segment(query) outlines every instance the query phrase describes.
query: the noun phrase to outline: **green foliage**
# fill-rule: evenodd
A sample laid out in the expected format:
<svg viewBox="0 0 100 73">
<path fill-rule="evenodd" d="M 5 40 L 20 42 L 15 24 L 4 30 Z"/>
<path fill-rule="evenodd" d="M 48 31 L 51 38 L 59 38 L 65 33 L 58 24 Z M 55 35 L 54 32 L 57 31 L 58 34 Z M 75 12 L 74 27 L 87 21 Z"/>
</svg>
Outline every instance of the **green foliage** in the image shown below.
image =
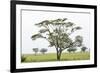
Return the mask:
<svg viewBox="0 0 100 73">
<path fill-rule="evenodd" d="M 39 50 L 38 48 L 33 48 L 33 51 L 35 52 L 35 56 Z"/>
<path fill-rule="evenodd" d="M 70 22 L 65 23 L 67 24 L 66 27 L 70 27 L 74 26 L 74 23 Z"/>
<path fill-rule="evenodd" d="M 22 56 L 21 57 L 21 62 L 24 62 L 26 59 L 26 57 Z"/>
<path fill-rule="evenodd" d="M 40 34 L 36 34 L 31 37 L 32 39 L 33 40 L 37 40 L 35 39 L 40 38 L 44 37 Z"/>
<path fill-rule="evenodd" d="M 48 29 L 42 29 L 38 32 L 43 33 L 44 33 L 48 31 Z"/>
<path fill-rule="evenodd" d="M 75 46 L 75 43 L 78 43 L 76 46 L 81 46 L 82 42 L 79 38 L 78 36 L 76 39 L 76 41 L 73 41 L 70 37 L 71 34 L 77 30 L 80 30 L 82 28 L 78 26 L 75 26 L 75 24 L 71 22 L 66 21 L 69 19 L 65 18 L 60 19 L 62 18 L 57 18 L 59 19 L 51 20 L 45 20 L 39 23 L 35 24 L 36 26 L 41 27 L 42 27 L 37 34 L 32 35 L 32 40 L 37 40 L 35 39 L 41 38 L 45 39 L 50 43 L 49 47 L 53 47 L 53 45 L 56 49 L 57 53 L 57 60 L 59 57 L 59 60 L 62 52 L 62 51 L 68 48 L 73 46 L 74 45 Z M 42 35 L 44 34 L 47 36 Z"/>
<path fill-rule="evenodd" d="M 87 48 L 88 47 L 83 46 L 81 49 L 81 51 L 85 52 Z"/>
<path fill-rule="evenodd" d="M 70 53 L 71 52 L 75 52 L 77 49 L 73 47 L 70 48 L 66 50 Z"/>
<path fill-rule="evenodd" d="M 79 47 L 82 46 L 83 38 L 83 37 L 79 35 L 75 37 L 75 40 L 74 45 Z"/>
<path fill-rule="evenodd" d="M 43 54 L 45 54 L 47 51 L 47 49 L 43 48 L 39 51 Z"/>
</svg>

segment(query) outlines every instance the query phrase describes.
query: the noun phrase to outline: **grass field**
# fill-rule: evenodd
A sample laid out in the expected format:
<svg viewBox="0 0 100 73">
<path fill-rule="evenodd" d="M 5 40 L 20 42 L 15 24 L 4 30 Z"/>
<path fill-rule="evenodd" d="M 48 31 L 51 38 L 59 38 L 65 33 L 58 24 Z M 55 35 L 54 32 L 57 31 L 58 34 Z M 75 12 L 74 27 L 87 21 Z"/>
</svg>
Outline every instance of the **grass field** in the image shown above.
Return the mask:
<svg viewBox="0 0 100 73">
<path fill-rule="evenodd" d="M 49 53 L 45 54 L 44 55 L 42 54 L 37 54 L 36 56 L 33 54 L 23 54 L 22 58 L 23 56 L 24 58 L 23 62 L 22 60 L 23 63 L 26 62 L 24 63 L 29 62 L 42 62 L 53 61 L 57 61 L 56 57 L 56 53 Z M 61 57 L 61 61 L 66 61 L 79 60 L 89 60 L 90 58 L 90 53 L 88 52 L 79 52 L 75 53 L 62 53 Z"/>
</svg>

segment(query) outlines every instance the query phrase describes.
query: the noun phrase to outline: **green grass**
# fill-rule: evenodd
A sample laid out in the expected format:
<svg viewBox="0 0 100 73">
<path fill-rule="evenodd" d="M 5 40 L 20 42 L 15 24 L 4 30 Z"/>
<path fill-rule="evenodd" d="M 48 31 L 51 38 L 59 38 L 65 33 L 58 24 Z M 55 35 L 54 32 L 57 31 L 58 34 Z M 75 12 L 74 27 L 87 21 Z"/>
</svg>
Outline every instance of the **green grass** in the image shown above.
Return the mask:
<svg viewBox="0 0 100 73">
<path fill-rule="evenodd" d="M 25 60 L 21 62 L 42 62 L 53 61 L 57 61 L 56 57 L 56 53 L 49 53 L 45 54 L 44 55 L 42 54 L 37 54 L 36 56 L 33 54 L 23 54 L 23 56 L 25 59 Z M 61 57 L 61 61 L 66 61 L 79 60 L 89 60 L 90 58 L 90 53 L 88 52 L 79 52 L 75 53 L 62 53 Z"/>
</svg>

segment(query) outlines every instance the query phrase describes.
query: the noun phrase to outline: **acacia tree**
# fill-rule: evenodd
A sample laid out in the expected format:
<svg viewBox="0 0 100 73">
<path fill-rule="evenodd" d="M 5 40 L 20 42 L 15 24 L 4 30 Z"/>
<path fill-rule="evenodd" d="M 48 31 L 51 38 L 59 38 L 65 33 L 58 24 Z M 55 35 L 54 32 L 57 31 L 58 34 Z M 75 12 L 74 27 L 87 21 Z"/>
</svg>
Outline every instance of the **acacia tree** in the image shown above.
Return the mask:
<svg viewBox="0 0 100 73">
<path fill-rule="evenodd" d="M 45 54 L 47 51 L 47 49 L 43 48 L 39 51 L 43 54 Z"/>
<path fill-rule="evenodd" d="M 81 49 L 82 52 L 85 52 L 87 49 L 87 47 L 83 46 Z"/>
<path fill-rule="evenodd" d="M 80 30 L 82 28 L 78 26 L 75 26 L 75 24 L 71 22 L 69 22 L 67 18 L 61 18 L 63 19 L 58 18 L 60 19 L 50 20 L 45 20 L 39 23 L 35 24 L 36 26 L 40 27 L 40 29 L 38 33 L 33 35 L 32 34 L 32 38 L 31 36 L 32 40 L 36 40 L 38 38 L 43 38 L 47 40 L 50 44 L 49 47 L 55 47 L 57 56 L 57 60 L 61 60 L 60 59 L 62 52 L 63 51 L 68 48 L 73 46 L 74 45 L 76 44 L 74 43 L 80 44 L 79 40 L 78 42 L 77 39 L 73 41 L 70 36 L 71 34 L 77 30 Z"/>
<path fill-rule="evenodd" d="M 76 48 L 72 47 L 66 50 L 70 53 L 73 52 L 75 52 L 77 49 Z"/>
<path fill-rule="evenodd" d="M 39 50 L 38 48 L 33 48 L 33 51 L 35 52 L 35 56 Z"/>
<path fill-rule="evenodd" d="M 83 45 L 82 43 L 83 41 L 83 37 L 79 35 L 75 37 L 75 44 L 74 42 L 75 46 L 79 47 Z M 74 45 L 73 44 L 73 46 L 74 46 Z"/>
</svg>

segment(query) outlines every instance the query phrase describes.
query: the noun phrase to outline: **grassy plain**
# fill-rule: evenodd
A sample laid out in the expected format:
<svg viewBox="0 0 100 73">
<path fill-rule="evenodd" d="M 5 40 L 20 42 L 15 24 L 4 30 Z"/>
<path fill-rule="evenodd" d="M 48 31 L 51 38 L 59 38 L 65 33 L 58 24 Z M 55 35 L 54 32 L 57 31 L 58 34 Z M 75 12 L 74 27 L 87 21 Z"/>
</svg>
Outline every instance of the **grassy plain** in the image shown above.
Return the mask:
<svg viewBox="0 0 100 73">
<path fill-rule="evenodd" d="M 49 53 L 45 54 L 44 55 L 42 54 L 36 54 L 38 55 L 30 54 L 23 54 L 22 57 L 23 58 L 25 59 L 22 61 L 23 63 L 30 62 L 42 62 L 53 61 L 57 61 L 56 54 L 57 53 Z M 61 61 L 67 61 L 80 60 L 89 60 L 90 58 L 90 53 L 88 52 L 79 52 L 75 53 L 62 53 L 61 57 Z"/>
</svg>

